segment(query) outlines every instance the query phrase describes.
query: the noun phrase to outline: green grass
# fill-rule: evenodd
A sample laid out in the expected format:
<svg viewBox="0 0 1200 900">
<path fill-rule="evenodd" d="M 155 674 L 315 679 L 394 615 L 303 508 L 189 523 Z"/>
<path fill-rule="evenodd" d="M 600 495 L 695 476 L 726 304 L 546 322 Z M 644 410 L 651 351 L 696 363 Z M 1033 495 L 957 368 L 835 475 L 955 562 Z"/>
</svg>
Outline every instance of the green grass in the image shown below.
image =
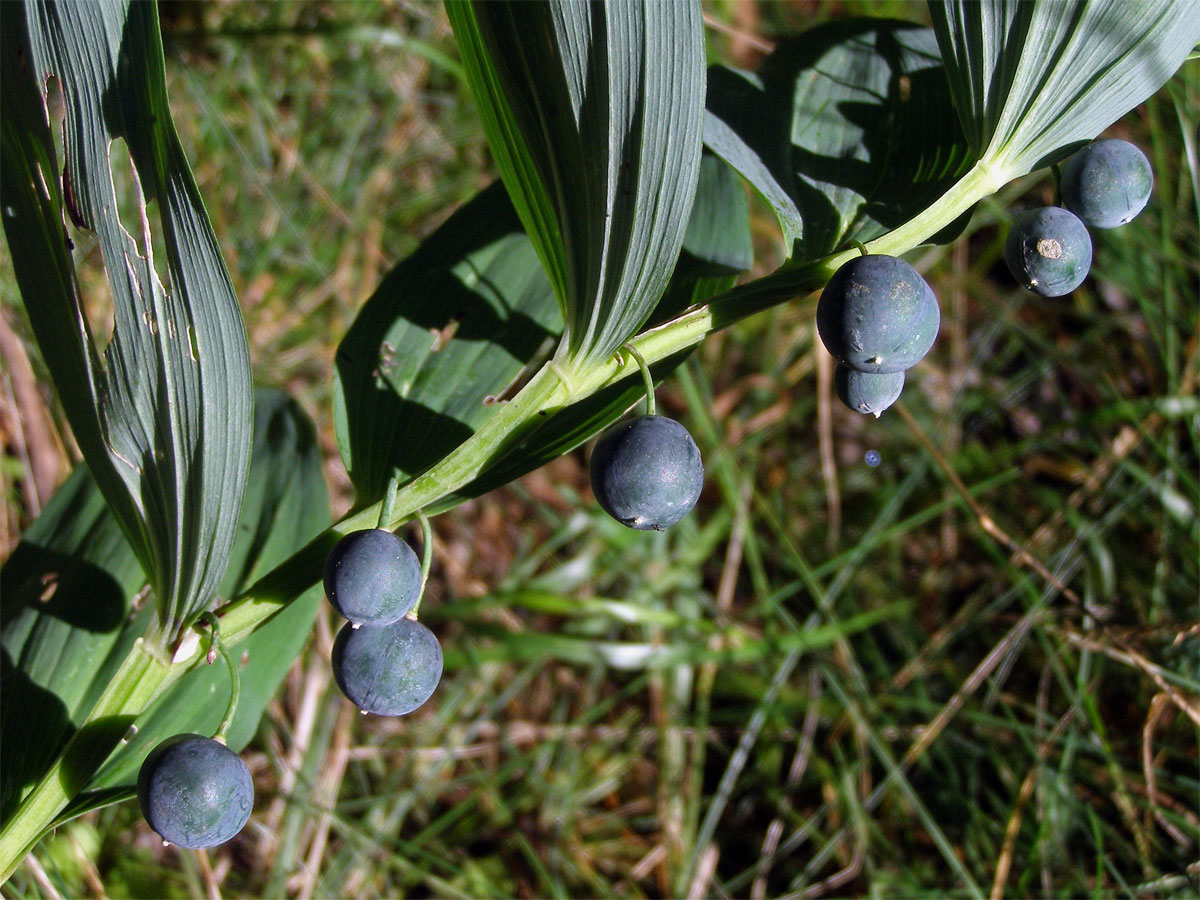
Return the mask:
<svg viewBox="0 0 1200 900">
<path fill-rule="evenodd" d="M 667 534 L 634 533 L 612 522 L 590 502 L 583 451 L 433 521 L 438 547 L 423 617 L 446 647 L 447 673 L 431 704 L 401 721 L 358 716 L 333 685 L 327 668 L 335 616 L 326 610 L 246 754 L 259 791 L 254 818 L 238 840 L 202 855 L 163 849 L 131 803 L 88 814 L 48 839 L 4 888 L 4 897 L 107 896 L 527 897 L 648 896 L 1189 896 L 1200 888 L 1197 741 L 1200 676 L 1198 617 L 1198 237 L 1195 147 L 1198 61 L 1112 131 L 1146 148 L 1158 180 L 1150 207 L 1132 226 L 1095 235 L 1095 265 L 1083 288 L 1057 301 L 1022 293 L 1005 271 L 1001 247 L 1012 209 L 1052 199 L 1049 177 L 1027 177 L 982 206 L 959 243 L 914 257 L 942 302 L 943 332 L 930 357 L 911 373 L 898 409 L 874 421 L 844 410 L 832 395 L 832 367 L 814 338 L 814 296 L 766 312 L 710 339 L 658 393 L 662 412 L 682 418 L 704 452 L 709 481 L 698 509 Z M 427 4 L 178 4 L 164 9 L 169 83 L 177 121 L 244 307 L 257 380 L 289 388 L 319 424 L 337 513 L 352 500 L 333 442 L 329 386 L 336 342 L 381 275 L 493 175 L 440 6 Z M 924 7 L 833 4 L 751 6 L 706 6 L 715 21 L 770 37 L 847 10 L 923 17 Z M 5 450 L 5 518 L 17 532 L 30 521 L 18 456 Z M 755 230 L 764 272 L 780 261 L 772 217 L 756 207 Z M 710 29 L 712 52 L 727 58 L 735 39 Z M 5 315 L 18 307 L 3 259 Z"/>
</svg>

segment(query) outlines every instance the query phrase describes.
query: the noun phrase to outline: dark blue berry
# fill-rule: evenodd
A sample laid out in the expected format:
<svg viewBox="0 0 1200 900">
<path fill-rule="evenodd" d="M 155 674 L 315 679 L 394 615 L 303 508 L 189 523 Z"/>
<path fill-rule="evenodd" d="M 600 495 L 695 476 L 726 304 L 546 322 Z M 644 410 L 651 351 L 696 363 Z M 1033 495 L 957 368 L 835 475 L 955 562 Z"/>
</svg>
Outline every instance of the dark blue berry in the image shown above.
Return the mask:
<svg viewBox="0 0 1200 900">
<path fill-rule="evenodd" d="M 618 423 L 606 432 L 596 445 L 590 463 L 591 487 L 601 507 L 623 525 L 640 530 L 662 530 L 678 522 L 694 507 L 703 488 L 704 470 L 698 446 L 684 427 L 672 419 L 656 415 L 639 417 Z"/>
<path fill-rule="evenodd" d="M 341 539 L 327 557 L 324 572 L 324 585 L 327 597 L 342 616 L 356 624 L 382 625 L 402 619 L 418 600 L 421 584 L 421 566 L 413 550 L 402 540 L 390 532 L 382 529 L 371 529 L 352 533 Z"/>
<path fill-rule="evenodd" d="M 1063 205 L 1077 216 L 1088 227 L 1110 229 L 1128 223 L 1145 208 L 1153 188 L 1153 173 L 1148 159 L 1138 147 L 1124 140 L 1110 139 L 1095 142 L 1077 152 L 1064 164 L 1060 185 Z"/>
<path fill-rule="evenodd" d="M 254 795 L 252 779 L 244 762 L 222 742 L 196 734 L 180 734 L 163 741 L 149 754 L 140 769 L 137 786 L 138 799 L 145 820 L 165 841 L 189 849 L 213 847 L 231 839 L 243 829 L 252 811 Z"/>
<path fill-rule="evenodd" d="M 834 385 L 837 395 L 848 408 L 864 414 L 872 414 L 877 417 L 897 400 L 901 393 L 905 380 L 904 371 L 883 374 L 865 373 L 839 364 L 834 375 Z"/>
<path fill-rule="evenodd" d="M 1087 276 L 1092 258 L 1092 243 L 1086 227 L 1073 213 L 1059 207 L 1044 207 L 1027 211 L 1016 218 L 1008 234 L 1005 245 L 1005 258 L 1011 273 L 1026 289 L 1046 297 L 1062 296 L 1077 288 Z"/>
<path fill-rule="evenodd" d="M 405 715 L 417 709 L 429 699 L 439 683 L 443 668 L 443 657 L 440 643 L 428 628 L 416 621 L 406 618 L 387 625 L 354 627 L 348 623 L 338 632 L 332 652 L 332 666 L 335 679 L 345 696 L 363 711 L 388 716 Z"/>
<path fill-rule="evenodd" d="M 832 356 L 844 365 L 864 373 L 881 374 L 901 372 L 912 367 L 926 355 L 935 341 L 940 323 L 940 309 L 930 287 L 913 267 L 899 258 L 883 255 L 867 255 L 853 258 L 840 267 L 823 290 L 817 306 L 817 327 L 824 345 Z"/>
</svg>

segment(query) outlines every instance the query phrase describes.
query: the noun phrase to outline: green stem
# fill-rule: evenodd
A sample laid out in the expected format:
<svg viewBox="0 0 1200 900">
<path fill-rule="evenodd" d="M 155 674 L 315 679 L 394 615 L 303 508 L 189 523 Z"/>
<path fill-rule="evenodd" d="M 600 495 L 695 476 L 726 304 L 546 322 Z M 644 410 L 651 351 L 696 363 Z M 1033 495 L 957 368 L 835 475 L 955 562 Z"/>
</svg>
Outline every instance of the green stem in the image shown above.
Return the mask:
<svg viewBox="0 0 1200 900">
<path fill-rule="evenodd" d="M 116 746 L 125 738 L 135 718 L 165 686 L 183 671 L 175 672 L 177 666 L 166 665 L 148 649 L 144 640 L 139 638 L 90 714 L 44 777 L 24 799 L 20 807 L 0 833 L 0 882 L 5 882 L 63 808 L 79 793 Z"/>
<path fill-rule="evenodd" d="M 386 523 L 391 521 L 395 500 L 395 495 L 399 481 L 399 472 L 394 470 L 390 477 L 383 496 L 381 510 L 377 528 L 386 529 Z"/>
<path fill-rule="evenodd" d="M 418 618 L 419 608 L 423 598 L 431 567 L 432 557 L 432 545 L 433 539 L 431 523 L 428 516 L 422 511 L 417 511 L 416 516 L 421 525 L 422 533 L 422 546 L 420 586 L 417 601 L 407 616 L 415 620 Z"/>
<path fill-rule="evenodd" d="M 204 612 L 199 619 L 210 627 L 210 646 L 206 661 L 211 665 L 215 660 L 215 654 L 219 653 L 226 665 L 230 675 L 230 695 L 225 713 L 213 737 L 222 743 L 227 743 L 227 736 L 235 716 L 240 694 L 240 673 L 231 655 L 221 641 L 219 621 L 213 612 Z"/>
<path fill-rule="evenodd" d="M 223 611 L 222 621 L 227 633 L 247 632 L 320 579 L 323 561 L 334 541 L 348 533 L 378 524 L 394 531 L 418 510 L 428 508 L 475 478 L 495 455 L 537 418 L 584 399 L 603 388 L 628 376 L 636 361 L 614 357 L 571 365 L 553 361 L 539 371 L 513 399 L 501 407 L 475 434 L 429 470 L 397 490 L 392 516 L 381 520 L 382 503 L 356 509 L 253 586 Z M 755 313 L 805 295 L 822 287 L 842 264 L 861 253 L 853 248 L 746 283 L 633 338 L 626 345 L 649 365 L 692 347 L 707 336 Z M 898 255 L 919 245 L 1008 181 L 1007 173 L 979 162 L 937 202 L 907 223 L 866 245 L 870 253 Z"/>
<path fill-rule="evenodd" d="M 382 502 L 355 510 L 281 564 L 221 611 L 221 628 L 227 644 L 238 643 L 320 579 L 325 558 L 337 539 L 351 532 L 380 526 L 393 531 L 419 511 L 430 507 L 473 479 L 512 441 L 540 417 L 588 397 L 600 389 L 630 375 L 634 362 L 612 358 L 591 362 L 550 362 L 511 400 L 502 406 L 475 434 L 429 470 L 397 490 L 387 517 Z M 180 675 L 199 656 L 199 644 L 178 652 L 171 666 L 156 660 L 139 641 L 94 709 L 61 756 L 0 832 L 0 882 L 8 877 L 44 831 L 101 764 L 124 731 L 103 746 L 87 739 L 115 719 L 130 723 L 162 689 Z M 707 336 L 753 314 L 820 289 L 843 263 L 860 253 L 856 248 L 790 268 L 738 287 L 630 340 L 629 345 L 650 365 L 691 347 Z M 951 223 L 975 203 L 999 189 L 1013 175 L 1002 166 L 992 168 L 980 162 L 932 206 L 902 226 L 866 245 L 870 252 L 898 255 L 914 248 Z"/>
<path fill-rule="evenodd" d="M 637 362 L 641 371 L 646 391 L 647 402 L 646 407 L 646 415 L 653 417 L 656 413 L 656 405 L 653 379 L 648 365 L 644 357 L 630 342 L 624 346 L 633 356 Z"/>
</svg>

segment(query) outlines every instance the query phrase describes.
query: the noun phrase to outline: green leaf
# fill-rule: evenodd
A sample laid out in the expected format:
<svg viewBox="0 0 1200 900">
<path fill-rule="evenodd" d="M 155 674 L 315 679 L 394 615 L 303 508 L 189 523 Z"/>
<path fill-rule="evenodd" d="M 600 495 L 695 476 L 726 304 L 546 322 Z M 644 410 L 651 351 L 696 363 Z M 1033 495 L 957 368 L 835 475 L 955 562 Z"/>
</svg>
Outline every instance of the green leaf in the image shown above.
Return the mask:
<svg viewBox="0 0 1200 900">
<path fill-rule="evenodd" d="M 1200 40 L 1200 3 L 1195 0 L 1030 0 L 980 3 L 975 0 L 930 2 L 932 19 L 946 63 L 952 92 L 963 127 L 975 153 L 997 171 L 1001 183 L 1063 158 L 1081 143 L 1090 140 L 1165 84 Z"/>
<path fill-rule="evenodd" d="M 560 328 L 549 283 L 501 185 L 497 183 L 465 205 L 387 276 L 361 310 L 338 349 L 335 374 L 335 426 L 342 457 L 362 502 L 379 499 L 394 468 L 407 480 L 434 464 L 466 439 L 499 408 L 494 401 L 551 348 Z M 753 259 L 747 203 L 737 175 L 715 157 L 706 157 L 683 248 L 670 284 L 651 320 L 659 322 L 733 284 L 736 271 L 750 267 Z M 546 418 L 487 467 L 476 480 L 429 511 L 446 508 L 508 482 L 575 447 L 605 427 L 645 394 L 638 375 Z M 652 367 L 661 379 L 687 356 L 682 354 Z"/>
<path fill-rule="evenodd" d="M 552 289 L 500 183 L 496 183 L 458 210 L 408 258 L 392 269 L 365 304 L 337 350 L 334 401 L 335 425 L 341 456 L 361 501 L 380 499 L 394 468 L 408 481 L 467 439 L 494 410 L 497 399 L 533 361 L 551 350 L 561 330 Z"/>
<path fill-rule="evenodd" d="M 791 111 L 789 102 L 790 92 L 775 98 L 769 96 L 760 77 L 756 74 L 720 65 L 714 65 L 708 69 L 706 106 L 703 136 L 705 146 L 739 172 L 770 206 L 778 218 L 789 255 L 796 242 L 803 236 L 803 217 L 792 197 L 794 180 L 790 162 Z"/>
<path fill-rule="evenodd" d="M 0 820 L 8 819 L 24 789 L 36 781 L 89 712 L 103 686 L 148 622 L 147 615 L 129 623 L 130 600 L 146 581 L 144 573 L 85 466 L 78 466 L 65 483 L 57 490 L 0 571 L 0 659 L 2 663 L 0 711 Z"/>
<path fill-rule="evenodd" d="M 521 165 L 500 165 L 501 175 L 543 260 L 563 260 L 561 277 L 556 263 L 547 267 L 566 313 L 565 355 L 571 361 L 610 357 L 647 319 L 666 286 L 679 250 L 695 190 L 700 158 L 704 81 L 704 46 L 699 5 L 692 2 L 654 3 L 587 3 L 556 0 L 549 3 L 476 2 L 450 5 L 451 19 L 496 159 L 520 160 Z M 554 240 L 554 230 L 542 218 L 552 209 L 561 247 L 542 246 Z"/>
<path fill-rule="evenodd" d="M 753 264 L 753 244 L 749 226 L 749 210 L 745 190 L 735 171 L 713 154 L 705 152 L 702 156 L 696 194 L 688 219 L 682 247 L 682 262 L 676 266 L 673 277 L 677 283 L 681 275 L 735 275 L 750 269 Z M 656 316 L 662 315 L 661 303 Z"/>
<path fill-rule="evenodd" d="M 8 816 L 24 789 L 38 780 L 88 713 L 134 642 L 147 628 L 150 606 L 130 617 L 130 600 L 145 581 L 140 565 L 86 468 L 80 465 L 49 502 L 0 573 L 0 608 L 3 612 L 3 681 L 0 745 L 5 763 L 0 770 L 0 819 Z M 314 427 L 295 403 L 280 392 L 261 388 L 256 394 L 254 444 L 249 486 L 221 594 L 232 596 L 329 525 L 330 514 Z M 115 751 L 98 777 L 83 772 L 80 785 L 101 793 L 79 798 L 64 816 L 120 799 L 131 789 L 133 775 L 148 749 L 164 737 L 186 730 L 212 733 L 223 714 L 229 679 L 224 666 L 201 666 L 183 676 L 137 721 L 138 734 Z M 251 738 L 267 702 L 309 634 L 321 597 L 319 586 L 288 606 L 231 651 L 239 658 L 245 653 L 241 698 L 229 741 L 236 750 Z"/>
<path fill-rule="evenodd" d="M 933 203 L 971 166 L 970 152 L 954 115 L 934 32 L 909 23 L 879 19 L 848 19 L 824 24 L 780 43 L 755 74 L 715 66 L 710 70 L 705 139 L 711 149 L 740 171 L 775 209 L 791 251 L 804 260 L 818 258 L 857 241 L 866 242 L 899 226 Z"/>
<path fill-rule="evenodd" d="M 5 230 L 25 308 L 80 448 L 151 582 L 167 634 L 211 603 L 232 545 L 251 447 L 251 390 L 248 349 L 236 298 L 169 114 L 155 3 L 110 2 L 73 4 L 3 3 L 5 111 L 2 150 Z M 114 312 L 114 331 L 102 353 L 88 324 L 75 275 L 75 251 L 64 226 L 68 215 L 83 235 L 94 235 L 104 261 Z M 51 76 L 63 95 L 65 171 L 60 174 L 46 106 Z M 131 183 L 136 200 L 128 203 L 113 185 Z"/>
<path fill-rule="evenodd" d="M 520 127 L 505 96 L 504 89 L 487 49 L 480 26 L 469 0 L 447 0 L 445 7 L 460 53 L 469 86 L 475 99 L 482 126 L 498 170 L 520 221 L 531 238 L 534 250 L 544 266 L 558 302 L 562 320 L 567 321 L 567 262 L 553 199 L 539 177 L 537 166 L 520 134 Z M 555 331 L 561 333 L 561 321 Z"/>
</svg>

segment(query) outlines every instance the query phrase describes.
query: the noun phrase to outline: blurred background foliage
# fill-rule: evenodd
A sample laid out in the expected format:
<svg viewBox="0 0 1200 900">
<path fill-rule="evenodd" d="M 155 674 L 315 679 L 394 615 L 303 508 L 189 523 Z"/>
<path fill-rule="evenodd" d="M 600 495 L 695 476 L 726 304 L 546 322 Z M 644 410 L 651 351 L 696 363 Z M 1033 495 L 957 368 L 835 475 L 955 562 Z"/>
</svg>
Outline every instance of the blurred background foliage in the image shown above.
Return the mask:
<svg viewBox="0 0 1200 900">
<path fill-rule="evenodd" d="M 434 575 L 422 613 L 447 650 L 447 674 L 432 703 L 406 719 L 361 718 L 331 682 L 328 660 L 335 615 L 326 609 L 246 753 L 259 792 L 252 824 L 233 842 L 205 854 L 164 849 L 130 802 L 83 816 L 48 838 L 3 889 L 4 896 L 456 896 L 1194 896 L 1200 886 L 1197 754 L 1200 696 L 1198 421 L 1197 127 L 1200 63 L 1194 60 L 1159 94 L 1109 131 L 1145 148 L 1158 178 L 1151 205 L 1132 226 L 1096 234 L 1093 275 L 1069 297 L 1049 301 L 1020 291 L 1003 268 L 1003 233 L 1016 210 L 1053 201 L 1053 179 L 1037 172 L 981 205 L 960 241 L 911 255 L 942 302 L 942 334 L 894 409 L 875 421 L 844 409 L 832 394 L 832 364 L 814 335 L 815 296 L 802 297 L 710 338 L 659 392 L 659 404 L 697 435 L 710 477 L 698 510 L 668 534 L 629 532 L 591 502 L 583 450 L 437 519 Z M 318 424 L 335 515 L 353 500 L 334 445 L 329 395 L 335 346 L 382 275 L 495 176 L 440 4 L 426 3 L 160 1 L 172 108 L 244 309 L 257 382 L 286 388 Z M 77 456 L 29 341 L 6 250 L 0 257 L 3 356 L 0 557 L 6 557 Z M 753 69 L 777 39 L 832 17 L 868 14 L 928 22 L 925 7 L 911 3 L 714 0 L 704 5 L 711 60 Z M 774 216 L 753 203 L 758 275 L 784 258 Z M 81 275 L 94 322 L 106 321 L 98 253 Z"/>
</svg>

